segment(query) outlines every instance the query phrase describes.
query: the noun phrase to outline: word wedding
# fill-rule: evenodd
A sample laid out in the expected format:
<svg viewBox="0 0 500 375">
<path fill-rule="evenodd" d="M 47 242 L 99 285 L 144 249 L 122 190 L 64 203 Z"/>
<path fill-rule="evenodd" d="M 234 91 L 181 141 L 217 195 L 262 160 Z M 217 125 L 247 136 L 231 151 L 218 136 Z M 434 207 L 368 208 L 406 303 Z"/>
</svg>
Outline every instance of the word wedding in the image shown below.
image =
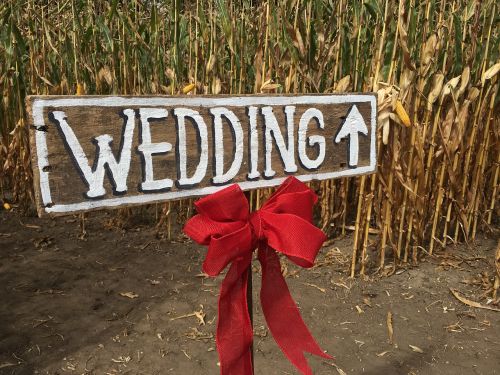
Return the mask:
<svg viewBox="0 0 500 375">
<path fill-rule="evenodd" d="M 33 97 L 28 98 L 31 112 L 34 164 L 38 166 L 35 180 L 39 213 L 59 213 L 153 202 L 208 194 L 232 183 L 238 183 L 243 190 L 278 185 L 290 174 L 304 181 L 314 180 L 369 173 L 375 171 L 375 131 L 376 97 L 370 94 L 347 95 L 200 97 Z"/>
</svg>

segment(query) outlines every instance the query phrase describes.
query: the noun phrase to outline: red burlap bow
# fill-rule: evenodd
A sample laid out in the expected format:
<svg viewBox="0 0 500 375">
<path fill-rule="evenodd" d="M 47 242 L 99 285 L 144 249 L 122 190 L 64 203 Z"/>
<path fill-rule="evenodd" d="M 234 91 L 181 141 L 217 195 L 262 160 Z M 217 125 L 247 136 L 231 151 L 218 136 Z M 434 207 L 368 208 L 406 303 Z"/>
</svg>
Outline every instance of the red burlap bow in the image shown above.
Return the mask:
<svg viewBox="0 0 500 375">
<path fill-rule="evenodd" d="M 301 317 L 296 305 L 291 296 L 281 272 L 280 262 L 276 251 L 285 255 L 297 265 L 308 268 L 312 266 L 319 250 L 326 238 L 322 231 L 312 224 L 312 208 L 317 200 L 316 194 L 303 183 L 293 177 L 288 177 L 277 190 L 258 211 L 250 213 L 247 200 L 240 187 L 236 184 L 198 200 L 195 204 L 198 214 L 188 221 L 184 229 L 185 233 L 199 244 L 208 245 L 208 252 L 203 265 L 204 272 L 211 276 L 216 276 L 231 262 L 230 268 L 222 284 L 220 292 L 216 341 L 220 359 L 221 375 L 253 375 L 250 349 L 253 338 L 253 332 L 247 305 L 247 284 L 253 250 L 258 247 L 258 258 L 262 266 L 261 306 L 270 330 L 279 346 L 291 362 L 304 374 L 313 374 L 303 353 L 308 352 L 331 360 L 331 357 L 323 352 L 312 336 Z"/>
</svg>

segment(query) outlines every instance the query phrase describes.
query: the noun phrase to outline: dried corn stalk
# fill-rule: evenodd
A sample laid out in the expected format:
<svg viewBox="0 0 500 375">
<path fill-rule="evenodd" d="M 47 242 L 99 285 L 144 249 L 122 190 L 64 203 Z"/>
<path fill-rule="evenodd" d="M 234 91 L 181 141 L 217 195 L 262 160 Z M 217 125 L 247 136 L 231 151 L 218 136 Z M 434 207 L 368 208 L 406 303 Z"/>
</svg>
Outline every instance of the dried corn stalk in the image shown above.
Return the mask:
<svg viewBox="0 0 500 375">
<path fill-rule="evenodd" d="M 500 166 L 500 125 L 498 85 L 500 78 L 499 28 L 495 18 L 499 10 L 496 1 L 467 2 L 462 0 L 443 2 L 436 8 L 434 2 L 400 1 L 396 12 L 391 1 L 356 1 L 227 2 L 214 0 L 187 2 L 116 2 L 78 0 L 68 3 L 5 0 L 0 8 L 0 76 L 0 193 L 28 205 L 32 200 L 32 181 L 24 116 L 24 99 L 27 94 L 67 94 L 77 91 L 89 94 L 218 94 L 374 91 L 378 93 L 379 122 L 378 173 L 372 176 L 349 178 L 312 184 L 320 196 L 318 215 L 321 227 L 331 236 L 346 234 L 354 226 L 355 245 L 351 264 L 353 275 L 409 261 L 417 261 L 420 254 L 433 251 L 451 242 L 474 239 L 478 232 L 498 223 Z M 157 210 L 158 222 L 172 238 L 172 214 L 181 222 L 192 213 L 191 202 L 183 201 L 168 204 Z M 250 193 L 251 205 L 258 208 L 270 190 Z"/>
</svg>

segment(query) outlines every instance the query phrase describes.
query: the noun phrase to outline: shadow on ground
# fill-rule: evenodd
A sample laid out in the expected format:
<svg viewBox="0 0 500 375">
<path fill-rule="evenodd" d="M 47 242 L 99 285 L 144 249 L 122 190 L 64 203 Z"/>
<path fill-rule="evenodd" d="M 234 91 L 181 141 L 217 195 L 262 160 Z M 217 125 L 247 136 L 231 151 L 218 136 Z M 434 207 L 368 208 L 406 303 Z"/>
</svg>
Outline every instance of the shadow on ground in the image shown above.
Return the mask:
<svg viewBox="0 0 500 375">
<path fill-rule="evenodd" d="M 186 242 L 170 242 L 159 237 L 149 225 L 135 225 L 125 230 L 104 226 L 113 214 L 95 214 L 87 222 L 87 236 L 82 240 L 77 218 L 40 219 L 20 217 L 14 213 L 2 212 L 0 218 L 0 374 L 218 374 L 217 355 L 215 348 L 216 301 L 221 278 L 211 279 L 199 274 L 205 249 Z M 448 288 L 466 286 L 464 293 L 479 293 L 476 285 L 459 283 L 475 277 L 486 269 L 493 258 L 494 241 L 485 239 L 472 249 L 451 249 L 456 254 L 478 255 L 476 260 L 456 267 L 448 267 L 437 258 L 422 264 L 417 268 L 406 267 L 398 274 L 388 278 L 366 280 L 349 279 L 346 274 L 351 243 L 348 237 L 323 249 L 319 259 L 322 266 L 309 270 L 301 270 L 288 264 L 286 272 L 289 286 L 311 331 L 322 347 L 335 356 L 338 369 L 330 362 L 309 356 L 314 374 L 404 374 L 497 374 L 500 355 L 498 313 L 471 309 L 452 298 Z M 297 373 L 281 353 L 267 329 L 258 304 L 259 271 L 256 267 L 254 274 L 255 324 L 255 373 L 264 375 Z M 389 343 L 387 315 L 391 312 L 394 334 L 393 343 Z"/>
</svg>

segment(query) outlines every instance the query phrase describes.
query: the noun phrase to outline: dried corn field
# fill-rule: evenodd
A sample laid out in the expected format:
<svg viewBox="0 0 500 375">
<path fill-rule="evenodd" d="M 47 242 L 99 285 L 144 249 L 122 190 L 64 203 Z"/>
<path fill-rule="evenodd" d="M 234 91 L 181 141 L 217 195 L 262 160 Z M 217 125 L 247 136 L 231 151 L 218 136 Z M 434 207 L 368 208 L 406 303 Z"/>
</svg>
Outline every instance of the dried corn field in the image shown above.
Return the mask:
<svg viewBox="0 0 500 375">
<path fill-rule="evenodd" d="M 200 94 L 378 92 L 379 122 L 378 174 L 315 183 L 321 199 L 318 214 L 322 228 L 332 237 L 353 231 L 354 244 L 350 275 L 367 274 L 369 260 L 375 256 L 376 269 L 391 273 L 399 262 L 418 261 L 420 254 L 430 254 L 450 243 L 473 240 L 480 231 L 489 231 L 498 224 L 500 148 L 499 86 L 500 80 L 500 5 L 494 0 L 400 0 L 342 0 L 210 1 L 150 0 L 110 1 L 69 0 L 56 2 L 7 0 L 0 5 L 0 86 L 2 94 L 0 109 L 0 194 L 28 208 L 33 199 L 24 100 L 28 94 L 147 94 L 192 95 Z M 176 213 L 180 222 L 191 213 L 191 201 L 182 201 L 157 207 L 159 225 L 171 232 L 171 214 Z M 257 207 L 269 191 L 252 192 L 252 204 Z"/>
</svg>

